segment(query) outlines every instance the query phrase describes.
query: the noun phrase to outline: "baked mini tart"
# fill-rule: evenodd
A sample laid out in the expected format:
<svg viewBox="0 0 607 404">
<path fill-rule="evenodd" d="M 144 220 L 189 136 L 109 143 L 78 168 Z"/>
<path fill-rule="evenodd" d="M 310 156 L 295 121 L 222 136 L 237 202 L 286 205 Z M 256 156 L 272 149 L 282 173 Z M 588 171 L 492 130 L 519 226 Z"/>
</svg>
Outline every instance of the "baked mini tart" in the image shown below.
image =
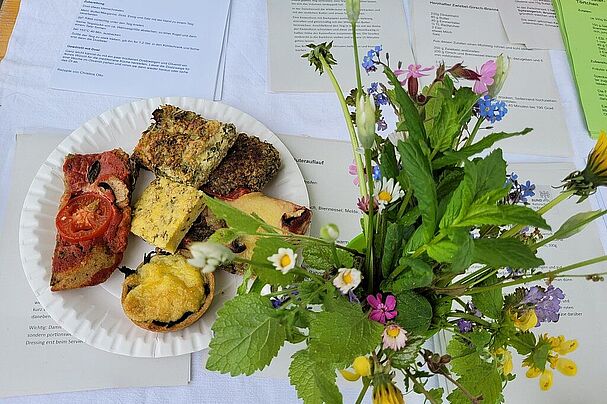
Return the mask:
<svg viewBox="0 0 607 404">
<path fill-rule="evenodd" d="M 125 275 L 125 279 L 123 283 L 121 300 L 124 313 L 136 325 L 147 330 L 157 332 L 167 332 L 181 330 L 193 324 L 200 319 L 210 306 L 213 300 L 215 285 L 214 274 L 202 274 L 199 269 L 194 267 L 187 263 L 187 259 L 182 255 L 158 254 L 148 254 L 145 258 L 143 263 L 134 271 L 127 268 L 120 268 Z"/>
</svg>

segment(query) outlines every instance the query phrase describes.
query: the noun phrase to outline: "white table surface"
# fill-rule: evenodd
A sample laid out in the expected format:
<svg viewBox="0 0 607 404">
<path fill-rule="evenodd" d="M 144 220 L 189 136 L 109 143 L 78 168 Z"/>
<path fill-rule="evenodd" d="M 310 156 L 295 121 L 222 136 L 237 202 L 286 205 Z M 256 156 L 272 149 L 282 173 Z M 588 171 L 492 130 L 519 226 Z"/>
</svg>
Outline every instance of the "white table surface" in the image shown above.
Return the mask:
<svg viewBox="0 0 607 404">
<path fill-rule="evenodd" d="M 49 128 L 74 129 L 89 119 L 113 107 L 133 100 L 129 98 L 60 91 L 49 88 L 50 75 L 67 33 L 78 10 L 80 0 L 22 0 L 21 9 L 10 44 L 7 56 L 0 63 L 0 221 L 6 203 L 15 134 L 20 128 Z M 309 135 L 314 137 L 344 139 L 348 138 L 336 97 L 332 94 L 284 94 L 270 93 L 267 89 L 267 13 L 265 0 L 233 0 L 230 31 L 227 53 L 223 101 L 252 115 L 276 133 Z M 132 403 L 180 402 L 213 403 L 274 403 L 297 402 L 296 396 L 288 381 L 241 377 L 237 378 L 202 371 L 200 354 L 194 354 L 192 362 L 192 382 L 188 387 L 171 388 L 115 389 L 86 392 L 10 398 L 3 402 L 12 403 L 125 402 Z M 576 153 L 575 162 L 580 166 L 593 142 L 588 138 L 566 57 L 562 51 L 552 51 L 551 55 L 556 79 L 567 116 L 568 130 Z M 345 402 L 353 402 L 356 397 L 352 394 L 344 394 Z M 517 160 L 540 161 L 533 157 L 521 158 L 517 155 Z M 520 126 L 533 125 L 527 121 Z M 157 94 L 169 96 L 179 94 Z"/>
</svg>

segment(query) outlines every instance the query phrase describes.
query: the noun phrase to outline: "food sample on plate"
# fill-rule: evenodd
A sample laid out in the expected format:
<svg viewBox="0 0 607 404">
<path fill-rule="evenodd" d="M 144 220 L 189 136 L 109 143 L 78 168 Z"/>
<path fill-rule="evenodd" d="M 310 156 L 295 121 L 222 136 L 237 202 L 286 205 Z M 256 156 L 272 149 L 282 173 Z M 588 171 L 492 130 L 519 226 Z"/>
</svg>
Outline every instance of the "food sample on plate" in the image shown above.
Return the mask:
<svg viewBox="0 0 607 404">
<path fill-rule="evenodd" d="M 203 315 L 210 306 L 214 295 L 215 282 L 213 274 L 202 274 L 200 270 L 190 265 L 182 255 L 170 255 L 158 254 L 151 256 L 146 256 L 143 263 L 134 271 L 122 269 L 125 273 L 125 279 L 123 283 L 121 300 L 124 313 L 135 324 L 144 329 L 156 332 L 176 331 L 192 325 Z"/>
<path fill-rule="evenodd" d="M 237 198 L 231 200 L 225 199 L 226 203 L 248 214 L 255 214 L 268 224 L 281 229 L 286 233 L 305 234 L 311 222 L 312 214 L 310 209 L 290 202 L 270 197 L 258 192 L 252 192 L 241 195 Z M 191 242 L 207 240 L 217 229 L 225 227 L 225 223 L 213 216 L 209 210 L 205 209 L 202 215 L 195 223 L 182 241 L 181 248 L 186 248 Z M 238 238 L 227 246 L 243 258 L 250 259 L 257 239 L 255 236 L 246 235 Z M 240 264 L 232 264 L 222 267 L 230 272 L 243 273 L 244 267 Z"/>
<path fill-rule="evenodd" d="M 56 244 L 52 261 L 51 290 L 57 291 L 96 285 L 106 281 L 120 263 L 127 245 L 131 221 L 130 199 L 136 172 L 127 154 L 119 148 L 98 154 L 71 154 L 66 157 L 63 167 L 65 189 L 61 199 L 55 223 L 57 231 Z"/>
<path fill-rule="evenodd" d="M 131 229 L 132 233 L 140 237 L 149 243 L 164 250 L 174 253 L 185 235 L 204 207 L 204 193 L 193 187 L 169 180 L 159 176 L 146 188 L 141 196 L 135 203 Z"/>
<path fill-rule="evenodd" d="M 186 111 L 171 105 L 163 105 L 153 112 L 154 123 L 143 133 L 133 152 L 133 156 L 143 167 L 171 180 L 198 188 L 208 181 L 209 175 L 220 163 L 236 140 L 238 135 L 234 125 L 206 119 L 191 111 Z"/>
<path fill-rule="evenodd" d="M 208 181 L 201 189 L 206 193 L 213 196 L 227 197 L 243 188 L 249 192 L 261 191 L 274 177 L 277 173 L 281 164 L 279 152 L 274 146 L 255 137 L 240 133 L 235 143 L 216 169 L 212 171 Z"/>
</svg>

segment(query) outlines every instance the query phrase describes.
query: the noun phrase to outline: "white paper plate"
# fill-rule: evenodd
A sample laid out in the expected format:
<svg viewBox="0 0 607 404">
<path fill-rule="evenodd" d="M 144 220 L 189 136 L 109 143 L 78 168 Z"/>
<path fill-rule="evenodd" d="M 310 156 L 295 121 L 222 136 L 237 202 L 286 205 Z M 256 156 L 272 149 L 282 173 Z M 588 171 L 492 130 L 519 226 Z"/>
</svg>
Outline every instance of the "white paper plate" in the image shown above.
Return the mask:
<svg viewBox="0 0 607 404">
<path fill-rule="evenodd" d="M 124 275 L 117 270 L 103 285 L 59 292 L 50 292 L 51 262 L 55 244 L 56 232 L 54 222 L 60 198 L 64 190 L 62 168 L 65 156 L 70 153 L 97 153 L 119 147 L 130 153 L 151 121 L 152 112 L 160 105 L 170 104 L 194 111 L 207 118 L 234 123 L 237 129 L 272 143 L 281 154 L 282 167 L 276 178 L 263 190 L 267 194 L 307 206 L 309 202 L 307 190 L 301 173 L 294 159 L 282 142 L 262 124 L 247 114 L 224 104 L 194 98 L 171 97 L 147 99 L 126 104 L 102 114 L 79 127 L 53 151 L 36 175 L 26 197 L 21 215 L 19 241 L 22 262 L 25 274 L 31 287 L 41 304 L 55 321 L 74 336 L 92 346 L 109 352 L 138 357 L 163 357 L 185 354 L 207 348 L 211 337 L 211 327 L 216 317 L 217 309 L 233 296 L 241 278 L 221 271 L 216 272 L 216 294 L 211 307 L 197 323 L 181 331 L 166 333 L 149 332 L 134 325 L 124 314 L 120 303 L 121 287 Z M 154 248 L 132 234 L 122 264 L 134 269 L 141 263 L 144 254 Z M 153 175 L 142 170 L 134 194 L 135 200 L 152 179 Z"/>
</svg>

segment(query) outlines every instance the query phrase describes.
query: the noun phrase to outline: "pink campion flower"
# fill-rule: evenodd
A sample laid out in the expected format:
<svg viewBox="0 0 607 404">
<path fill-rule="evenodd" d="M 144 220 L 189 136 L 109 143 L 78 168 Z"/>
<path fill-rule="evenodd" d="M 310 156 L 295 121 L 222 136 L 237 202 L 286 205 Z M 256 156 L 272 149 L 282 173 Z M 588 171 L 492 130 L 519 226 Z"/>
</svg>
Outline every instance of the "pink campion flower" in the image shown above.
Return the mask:
<svg viewBox="0 0 607 404">
<path fill-rule="evenodd" d="M 374 321 L 384 324 L 388 321 L 396 317 L 397 313 L 395 309 L 396 305 L 396 298 L 392 295 L 387 295 L 385 302 L 382 301 L 382 294 L 378 293 L 376 296 L 372 295 L 367 296 L 367 301 L 372 309 L 369 315 L 369 318 Z"/>
<path fill-rule="evenodd" d="M 357 205 L 357 206 L 363 213 L 368 214 L 370 205 L 370 200 L 369 196 L 365 196 L 361 198 L 358 198 Z M 378 212 L 378 204 L 376 198 L 373 199 L 374 205 L 374 212 Z"/>
<path fill-rule="evenodd" d="M 357 167 L 355 163 L 354 162 L 348 166 L 348 170 L 349 174 L 355 176 L 355 177 L 353 180 L 354 185 L 358 186 L 359 185 L 359 181 Z"/>
<path fill-rule="evenodd" d="M 494 78 L 496 74 L 497 70 L 497 66 L 495 60 L 489 60 L 482 65 L 480 70 L 478 73 L 480 77 L 475 82 L 473 90 L 476 94 L 483 95 L 488 92 L 488 87 L 494 83 Z"/>
<path fill-rule="evenodd" d="M 393 72 L 397 77 L 406 74 L 406 78 L 399 82 L 404 85 L 406 81 L 410 78 L 420 78 L 424 76 L 428 76 L 426 72 L 433 70 L 434 68 L 433 66 L 427 67 L 422 67 L 422 65 L 416 64 L 410 64 L 406 70 L 402 69 L 398 69 Z"/>
</svg>

